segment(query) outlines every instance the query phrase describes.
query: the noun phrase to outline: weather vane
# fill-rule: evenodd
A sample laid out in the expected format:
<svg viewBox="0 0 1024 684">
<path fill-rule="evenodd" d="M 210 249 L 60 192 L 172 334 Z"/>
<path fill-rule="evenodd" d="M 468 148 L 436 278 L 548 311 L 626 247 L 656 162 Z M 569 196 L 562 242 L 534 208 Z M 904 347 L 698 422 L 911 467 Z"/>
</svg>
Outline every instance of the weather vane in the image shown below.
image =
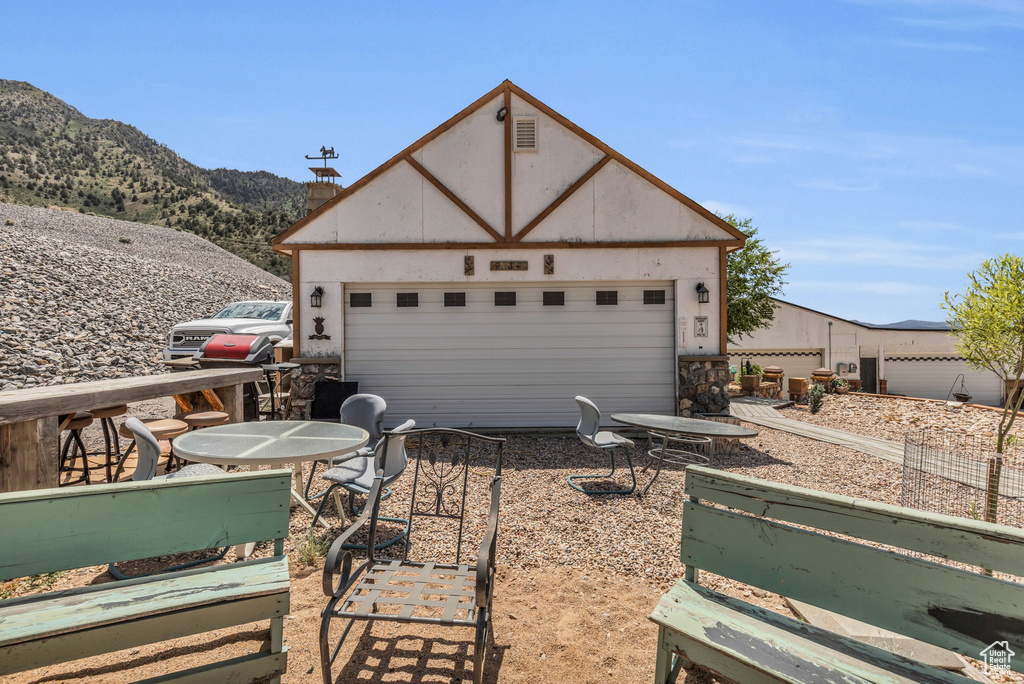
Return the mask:
<svg viewBox="0 0 1024 684">
<path fill-rule="evenodd" d="M 327 166 L 327 161 L 338 158 L 333 146 L 330 149 L 323 145 L 320 149 L 320 156 L 315 156 L 305 155 L 306 160 L 323 160 L 324 164 L 323 168 L 315 167 L 310 167 L 310 169 L 315 175 L 318 181 L 323 181 L 334 182 L 334 178 L 340 178 L 340 174 L 334 169 Z"/>
</svg>

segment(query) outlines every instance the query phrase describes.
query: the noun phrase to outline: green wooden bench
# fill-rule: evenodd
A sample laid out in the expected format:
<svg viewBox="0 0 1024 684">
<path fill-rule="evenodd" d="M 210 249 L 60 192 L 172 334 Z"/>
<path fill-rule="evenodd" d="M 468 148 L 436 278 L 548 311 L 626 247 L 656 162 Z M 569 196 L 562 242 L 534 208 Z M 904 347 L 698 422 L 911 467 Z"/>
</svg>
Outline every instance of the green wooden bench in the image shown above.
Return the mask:
<svg viewBox="0 0 1024 684">
<path fill-rule="evenodd" d="M 270 619 L 270 649 L 156 678 L 149 681 L 251 681 L 278 678 L 286 669 L 286 650 L 283 646 L 283 620 L 289 609 L 289 572 L 282 542 L 288 533 L 291 471 L 277 470 L 227 475 L 28 491 L 0 495 L 0 581 L 64 570 L 272 539 L 276 540 L 273 557 L 0 600 L 0 678 L 6 674 L 266 619 Z"/>
<path fill-rule="evenodd" d="M 737 682 L 877 682 L 969 682 L 967 678 L 734 599 L 698 584 L 698 568 L 975 658 L 994 642 L 1005 642 L 1020 656 L 1010 664 L 1018 672 L 1024 669 L 1024 585 L 827 534 L 839 534 L 1019 576 L 1024 568 L 1024 531 L 990 523 L 928 513 L 691 466 L 686 471 L 686 491 L 690 498 L 684 505 L 681 560 L 686 564 L 686 576 L 662 597 L 651 618 L 659 627 L 656 684 L 673 681 L 680 670 L 696 663 Z"/>
</svg>

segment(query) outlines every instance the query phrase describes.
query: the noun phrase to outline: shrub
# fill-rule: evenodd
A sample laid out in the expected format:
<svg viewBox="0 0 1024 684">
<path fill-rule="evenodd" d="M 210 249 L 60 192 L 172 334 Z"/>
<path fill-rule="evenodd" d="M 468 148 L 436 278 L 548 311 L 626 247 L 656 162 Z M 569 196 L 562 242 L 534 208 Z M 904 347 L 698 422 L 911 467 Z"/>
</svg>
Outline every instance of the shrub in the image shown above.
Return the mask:
<svg viewBox="0 0 1024 684">
<path fill-rule="evenodd" d="M 825 393 L 825 389 L 823 385 L 816 382 L 809 390 L 807 399 L 808 403 L 808 409 L 811 414 L 815 414 L 819 412 L 823 404 L 823 398 Z"/>
<path fill-rule="evenodd" d="M 7 226 L 11 226 L 15 225 L 15 220 L 9 218 L 5 220 L 5 225 Z"/>
<path fill-rule="evenodd" d="M 299 538 L 296 544 L 296 549 L 299 558 L 299 562 L 303 565 L 315 565 L 320 557 L 325 556 L 330 547 L 330 541 L 317 535 L 314 530 L 309 530 L 305 536 Z"/>
</svg>

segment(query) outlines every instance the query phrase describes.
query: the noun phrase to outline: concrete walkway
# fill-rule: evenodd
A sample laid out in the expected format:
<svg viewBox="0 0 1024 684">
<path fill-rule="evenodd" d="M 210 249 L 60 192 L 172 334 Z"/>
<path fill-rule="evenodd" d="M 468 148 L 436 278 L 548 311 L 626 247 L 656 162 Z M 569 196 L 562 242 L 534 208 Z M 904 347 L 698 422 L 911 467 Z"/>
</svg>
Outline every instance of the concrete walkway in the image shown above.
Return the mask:
<svg viewBox="0 0 1024 684">
<path fill-rule="evenodd" d="M 736 397 L 730 402 L 730 413 L 744 422 L 787 432 L 811 439 L 844 447 L 875 457 L 902 465 L 904 461 L 904 444 L 856 434 L 788 418 L 779 413 L 777 409 L 792 406 L 792 402 L 751 397 Z M 984 475 L 974 469 L 954 466 L 952 461 L 956 456 L 950 455 L 948 461 L 934 454 L 926 465 L 926 471 L 961 483 L 982 490 L 986 487 Z M 1024 486 L 1017 483 L 1024 483 L 1024 474 L 1004 468 L 1000 488 L 1000 495 L 1020 498 L 1024 497 Z"/>
</svg>

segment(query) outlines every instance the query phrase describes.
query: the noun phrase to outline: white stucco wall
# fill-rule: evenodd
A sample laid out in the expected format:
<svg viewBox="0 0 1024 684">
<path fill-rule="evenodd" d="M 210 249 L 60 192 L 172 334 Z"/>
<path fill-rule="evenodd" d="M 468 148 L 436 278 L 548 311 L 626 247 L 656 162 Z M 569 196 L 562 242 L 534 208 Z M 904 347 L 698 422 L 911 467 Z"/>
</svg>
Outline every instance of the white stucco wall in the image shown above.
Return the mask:
<svg viewBox="0 0 1024 684">
<path fill-rule="evenodd" d="M 703 248 L 560 249 L 390 250 L 333 251 L 299 250 L 297 258 L 301 259 L 299 292 L 300 348 L 303 355 L 339 355 L 343 350 L 344 332 L 342 328 L 345 286 L 363 283 L 470 283 L 491 282 L 495 283 L 544 282 L 675 281 L 677 347 L 680 354 L 718 354 L 720 326 L 717 287 L 711 287 L 711 301 L 706 304 L 697 304 L 696 287 L 699 282 L 718 283 L 718 248 Z M 491 260 L 520 260 L 528 262 L 528 271 L 490 271 Z M 332 340 L 308 340 L 313 316 L 324 316 L 325 330 Z M 323 306 L 317 310 L 310 309 L 308 294 L 316 286 L 324 287 Z M 708 336 L 701 338 L 694 337 L 695 316 L 708 317 Z M 555 274 L 543 274 L 543 258 L 546 253 L 554 256 Z M 475 258 L 475 276 L 464 275 L 464 258 L 468 254 Z M 680 337 L 679 318 L 684 319 L 685 337 Z"/>
</svg>

